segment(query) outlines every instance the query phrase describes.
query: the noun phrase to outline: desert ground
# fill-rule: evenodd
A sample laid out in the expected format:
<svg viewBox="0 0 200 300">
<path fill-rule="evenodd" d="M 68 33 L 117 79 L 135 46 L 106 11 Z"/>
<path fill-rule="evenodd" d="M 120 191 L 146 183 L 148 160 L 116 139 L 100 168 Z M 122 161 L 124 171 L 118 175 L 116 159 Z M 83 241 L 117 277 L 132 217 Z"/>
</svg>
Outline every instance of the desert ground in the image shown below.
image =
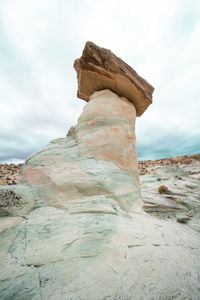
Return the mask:
<svg viewBox="0 0 200 300">
<path fill-rule="evenodd" d="M 200 209 L 200 154 L 191 155 L 174 157 L 155 160 L 138 161 L 138 168 L 140 179 L 140 185 L 144 204 L 143 208 L 146 212 L 151 213 L 157 212 L 166 213 L 170 207 L 172 211 L 176 212 L 176 210 L 182 206 L 184 212 L 184 205 L 189 206 L 191 205 L 191 212 L 192 210 L 192 202 L 194 198 Z M 21 181 L 23 166 L 23 164 L 0 164 L 0 185 L 17 185 Z M 180 222 L 191 222 L 191 216 L 187 215 L 186 217 L 180 217 L 176 219 Z M 0 204 L 3 208 L 5 199 L 0 197 Z M 160 203 L 159 201 L 163 202 L 163 207 L 161 204 L 155 205 L 156 202 Z"/>
</svg>

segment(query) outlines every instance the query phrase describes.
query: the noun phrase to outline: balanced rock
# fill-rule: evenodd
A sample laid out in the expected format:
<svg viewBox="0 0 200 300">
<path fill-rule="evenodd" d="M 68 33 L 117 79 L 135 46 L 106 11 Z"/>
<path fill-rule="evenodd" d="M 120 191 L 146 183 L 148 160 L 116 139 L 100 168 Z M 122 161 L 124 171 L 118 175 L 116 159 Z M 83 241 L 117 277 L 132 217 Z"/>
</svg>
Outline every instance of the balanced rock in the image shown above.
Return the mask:
<svg viewBox="0 0 200 300">
<path fill-rule="evenodd" d="M 54 140 L 42 150 L 26 159 L 21 182 L 11 193 L 7 191 L 14 188 L 9 186 L 3 188 L 2 194 L 16 198 L 14 209 L 7 204 L 14 202 L 9 199 L 2 205 L 3 211 L 0 221 L 0 283 L 1 299 L 24 300 L 32 299 L 37 300 L 66 300 L 141 299 L 199 299 L 200 239 L 196 230 L 171 218 L 163 218 L 161 214 L 146 213 L 143 208 L 138 177 L 135 144 L 135 117 L 143 112 L 150 102 L 152 88 L 118 59 L 109 52 L 109 60 L 104 61 L 106 51 L 95 51 L 95 46 L 90 43 L 85 46 L 94 52 L 95 62 L 99 60 L 99 53 L 104 53 L 99 69 L 85 60 L 76 61 L 75 66 L 78 72 L 79 86 L 79 94 L 88 101 L 76 125 L 70 129 L 66 137 Z M 22 212 L 20 207 L 26 194 L 31 204 Z M 113 89 L 108 83 L 111 77 L 118 88 Z M 170 206 L 164 209 L 182 210 L 182 204 L 176 207 Z M 118 78 L 120 67 L 124 70 Z M 89 79 L 91 84 L 91 89 L 87 89 Z M 90 64 L 92 75 L 87 69 Z M 101 79 L 106 85 L 100 85 Z M 87 67 L 81 61 L 86 61 Z M 158 208 L 163 207 L 159 202 Z M 118 68 L 118 75 L 114 70 Z"/>
<path fill-rule="evenodd" d="M 137 116 L 140 116 L 152 102 L 152 94 L 154 89 L 147 81 L 137 74 L 135 70 L 107 49 L 99 47 L 91 42 L 87 42 L 84 49 L 81 57 L 75 61 L 74 66 L 77 72 L 78 84 L 78 91 L 77 96 L 89 102 L 91 94 L 97 91 L 108 89 L 114 92 L 120 96 L 126 97 L 129 101 L 133 103 L 136 110 Z"/>
</svg>

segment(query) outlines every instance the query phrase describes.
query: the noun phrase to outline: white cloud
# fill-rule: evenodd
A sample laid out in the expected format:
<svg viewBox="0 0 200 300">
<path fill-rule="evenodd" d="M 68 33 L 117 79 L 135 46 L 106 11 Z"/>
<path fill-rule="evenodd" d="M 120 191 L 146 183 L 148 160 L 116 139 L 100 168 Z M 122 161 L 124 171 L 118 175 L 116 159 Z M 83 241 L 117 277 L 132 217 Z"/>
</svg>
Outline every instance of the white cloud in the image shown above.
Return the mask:
<svg viewBox="0 0 200 300">
<path fill-rule="evenodd" d="M 124 0 L 123 2 L 118 0 L 103 1 L 85 0 L 70 1 L 62 0 L 1 0 L 0 59 L 0 78 L 1 82 L 0 97 L 0 118 L 1 122 L 0 133 L 1 146 L 0 151 L 0 159 L 9 159 L 22 158 L 34 151 L 40 150 L 50 139 L 60 136 L 64 136 L 70 126 L 74 124 L 82 110 L 84 102 L 76 99 L 76 74 L 72 67 L 74 59 L 81 55 L 82 49 L 86 40 L 91 40 L 104 47 L 109 48 L 128 63 L 142 76 L 155 86 L 154 102 L 137 122 L 138 149 L 141 157 L 156 157 L 197 151 L 200 144 L 200 120 L 199 116 L 200 104 L 200 90 L 199 86 L 200 70 L 199 54 L 200 50 L 200 23 L 198 19 L 200 11 L 200 1 L 172 0 L 165 1 L 153 0 Z"/>
</svg>

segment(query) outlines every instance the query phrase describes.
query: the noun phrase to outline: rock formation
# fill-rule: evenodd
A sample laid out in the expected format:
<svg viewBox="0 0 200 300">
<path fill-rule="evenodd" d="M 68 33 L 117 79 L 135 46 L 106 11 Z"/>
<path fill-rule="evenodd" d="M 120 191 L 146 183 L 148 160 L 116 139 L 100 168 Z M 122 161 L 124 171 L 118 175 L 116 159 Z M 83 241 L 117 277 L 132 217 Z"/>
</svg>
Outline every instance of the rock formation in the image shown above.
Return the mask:
<svg viewBox="0 0 200 300">
<path fill-rule="evenodd" d="M 75 60 L 74 66 L 77 72 L 78 78 L 78 96 L 84 100 L 89 101 L 92 94 L 97 91 L 108 89 L 120 96 L 126 97 L 129 101 L 133 103 L 136 110 L 137 116 L 140 116 L 152 102 L 152 95 L 154 88 L 145 80 L 136 73 L 132 68 L 119 58 L 113 54 L 110 50 L 98 47 L 98 46 L 91 42 L 87 42 L 83 51 L 81 58 Z"/>
<path fill-rule="evenodd" d="M 21 183 L 15 186 L 4 186 L 0 188 L 0 197 L 8 197 L 1 213 L 0 224 L 1 235 L 0 242 L 0 281 L 1 299 L 25 300 L 30 299 L 72 299 L 102 300 L 107 299 L 198 299 L 199 295 L 200 239 L 196 228 L 176 221 L 169 212 L 166 218 L 157 209 L 157 214 L 144 212 L 138 178 L 135 145 L 135 118 L 143 113 L 151 101 L 153 88 L 126 64 L 107 50 L 102 49 L 91 43 L 87 43 L 82 57 L 75 62 L 79 82 L 78 95 L 88 101 L 76 125 L 69 130 L 67 137 L 54 140 L 41 151 L 26 159 Z M 150 200 L 145 203 L 146 212 L 152 204 Z M 9 195 L 14 199 L 12 208 L 9 201 Z M 177 211 L 181 210 L 183 206 L 177 205 Z M 171 205 L 165 211 L 173 210 Z"/>
<path fill-rule="evenodd" d="M 65 138 L 52 141 L 44 150 L 28 159 L 24 171 L 24 178 L 25 182 L 38 190 L 42 195 L 42 200 L 47 205 L 51 205 L 57 207 L 74 207 L 78 210 L 80 205 L 75 205 L 75 200 L 78 204 L 81 199 L 81 211 L 88 210 L 91 204 L 94 209 L 93 204 L 94 197 L 98 197 L 94 200 L 99 203 L 102 211 L 104 205 L 114 211 L 118 209 L 117 203 L 122 210 L 128 211 L 135 201 L 140 199 L 140 194 L 137 170 L 137 165 L 135 149 L 135 132 L 134 121 L 136 113 L 133 105 L 125 99 L 120 97 L 108 90 L 104 90 L 93 94 L 78 121 L 77 125 L 71 128 Z M 100 200 L 96 199 L 100 196 Z"/>
</svg>

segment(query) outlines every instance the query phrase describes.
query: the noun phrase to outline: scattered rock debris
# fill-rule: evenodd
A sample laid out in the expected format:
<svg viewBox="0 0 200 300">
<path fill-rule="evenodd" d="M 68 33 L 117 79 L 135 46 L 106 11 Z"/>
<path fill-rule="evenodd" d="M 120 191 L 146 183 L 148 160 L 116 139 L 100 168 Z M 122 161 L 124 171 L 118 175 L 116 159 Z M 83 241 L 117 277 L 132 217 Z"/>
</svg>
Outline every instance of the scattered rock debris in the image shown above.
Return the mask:
<svg viewBox="0 0 200 300">
<path fill-rule="evenodd" d="M 173 166 L 188 165 L 196 162 L 200 162 L 200 154 L 194 154 L 196 155 L 184 156 L 180 156 L 171 158 L 167 158 L 163 159 L 155 160 L 139 161 L 138 163 L 139 175 L 144 175 L 148 173 L 151 173 L 151 169 L 157 166 Z M 192 172 L 192 170 L 189 175 L 197 174 L 195 173 L 197 172 Z M 182 178 L 181 179 L 180 175 L 178 179 L 181 180 Z"/>
<path fill-rule="evenodd" d="M 19 183 L 21 179 L 22 164 L 15 164 L 11 163 L 13 164 L 0 164 L 0 185 L 14 185 Z"/>
<path fill-rule="evenodd" d="M 162 186 L 159 186 L 158 191 L 160 194 L 168 194 L 168 195 L 173 193 L 168 189 L 168 187 L 164 185 L 160 185 Z"/>
</svg>

